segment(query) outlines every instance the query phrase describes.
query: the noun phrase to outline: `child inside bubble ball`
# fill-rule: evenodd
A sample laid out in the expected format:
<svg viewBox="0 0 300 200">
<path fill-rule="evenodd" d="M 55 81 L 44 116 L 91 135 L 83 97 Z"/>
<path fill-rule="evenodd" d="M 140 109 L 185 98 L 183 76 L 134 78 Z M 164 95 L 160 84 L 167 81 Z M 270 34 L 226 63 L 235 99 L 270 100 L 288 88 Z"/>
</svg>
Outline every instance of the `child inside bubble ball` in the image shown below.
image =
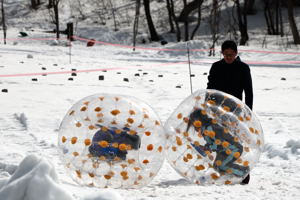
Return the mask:
<svg viewBox="0 0 300 200">
<path fill-rule="evenodd" d="M 235 161 L 240 158 L 243 152 L 243 146 L 238 142 L 238 138 L 231 135 L 228 129 L 216 122 L 214 118 L 208 115 L 204 109 L 197 108 L 190 114 L 187 128 L 187 132 L 193 126 L 194 130 L 201 134 L 206 143 L 204 146 L 197 143 L 197 146 L 195 143 L 191 145 L 203 156 L 208 156 L 209 159 L 214 161 L 213 165 L 214 169 L 220 173 L 224 173 L 231 174 L 238 177 L 245 177 L 249 171 L 249 167 L 236 164 Z M 216 152 L 216 158 L 214 159 L 210 152 Z"/>
<path fill-rule="evenodd" d="M 114 161 L 125 160 L 127 155 L 128 151 L 133 149 L 136 150 L 140 148 L 141 141 L 139 136 L 135 134 L 129 134 L 130 130 L 129 128 L 125 127 L 122 129 L 118 129 L 114 127 L 109 127 L 109 128 L 99 125 L 97 125 L 100 129 L 95 133 L 92 139 L 92 144 L 89 148 L 90 155 L 95 158 L 99 158 L 101 157 L 107 161 Z"/>
</svg>

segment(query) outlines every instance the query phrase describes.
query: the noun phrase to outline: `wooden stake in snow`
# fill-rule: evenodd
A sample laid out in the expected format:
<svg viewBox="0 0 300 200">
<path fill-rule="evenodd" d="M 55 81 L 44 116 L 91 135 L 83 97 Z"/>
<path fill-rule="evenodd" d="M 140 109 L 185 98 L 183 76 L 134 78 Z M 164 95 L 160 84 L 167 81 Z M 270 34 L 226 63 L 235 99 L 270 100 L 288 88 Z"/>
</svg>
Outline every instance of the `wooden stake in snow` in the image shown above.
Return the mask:
<svg viewBox="0 0 300 200">
<path fill-rule="evenodd" d="M 104 75 L 100 75 L 99 78 L 99 80 L 104 80 Z"/>
<path fill-rule="evenodd" d="M 74 35 L 73 23 L 72 22 L 68 22 L 70 23 L 67 23 L 67 28 L 66 30 L 67 34 L 67 38 L 69 42 L 68 47 L 69 45 L 69 64 L 71 64 L 72 56 L 72 41 L 74 41 L 73 35 Z"/>
</svg>

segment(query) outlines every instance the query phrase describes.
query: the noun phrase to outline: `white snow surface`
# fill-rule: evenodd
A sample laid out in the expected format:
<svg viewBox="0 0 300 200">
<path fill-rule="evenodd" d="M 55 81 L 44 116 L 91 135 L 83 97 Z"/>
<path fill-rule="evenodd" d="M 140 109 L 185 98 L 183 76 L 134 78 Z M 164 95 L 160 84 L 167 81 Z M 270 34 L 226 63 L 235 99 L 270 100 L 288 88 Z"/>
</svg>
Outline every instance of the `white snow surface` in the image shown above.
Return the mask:
<svg viewBox="0 0 300 200">
<path fill-rule="evenodd" d="M 154 43 L 143 46 L 157 49 L 138 49 L 134 51 L 129 48 L 99 44 L 92 47 L 86 47 L 86 42 L 74 41 L 70 49 L 67 41 L 45 40 L 20 40 L 17 29 L 9 29 L 8 38 L 12 39 L 4 46 L 1 40 L 0 54 L 0 200 L 70 200 L 137 200 L 226 199 L 234 200 L 239 199 L 249 200 L 258 199 L 270 200 L 285 199 L 300 199 L 300 83 L 300 60 L 299 47 L 291 45 L 287 48 L 277 44 L 278 37 L 268 37 L 269 43 L 268 48 L 262 48 L 260 42 L 265 39 L 265 35 L 256 35 L 256 40 L 249 41 L 249 46 L 239 47 L 239 55 L 243 61 L 250 64 L 254 90 L 254 111 L 258 116 L 264 130 L 265 146 L 260 160 L 251 172 L 251 179 L 249 185 L 219 185 L 199 186 L 190 183 L 182 177 L 165 161 L 162 168 L 150 184 L 140 189 L 102 189 L 77 185 L 68 175 L 58 155 L 57 143 L 58 129 L 62 119 L 71 106 L 79 100 L 87 96 L 98 93 L 109 93 L 133 96 L 147 102 L 160 117 L 161 121 L 165 122 L 173 111 L 190 93 L 190 84 L 186 43 L 170 43 L 164 46 Z M 209 57 L 205 51 L 190 51 L 190 58 L 192 75 L 193 91 L 206 88 L 207 78 L 211 63 L 222 57 L 219 53 L 220 46 L 216 46 L 217 56 Z M 210 45 L 209 41 L 197 40 L 189 43 L 191 49 L 207 49 Z M 116 43 L 116 38 L 107 33 L 94 39 L 102 41 Z M 29 32 L 29 38 L 54 38 L 50 34 L 34 32 Z M 245 52 L 249 50 L 261 50 L 266 52 Z M 119 33 L 119 38 L 125 37 L 129 41 L 128 36 Z M 163 49 L 181 49 L 181 51 L 167 51 Z M 99 80 L 100 75 L 104 75 L 104 80 Z M 128 78 L 128 82 L 122 80 Z"/>
</svg>

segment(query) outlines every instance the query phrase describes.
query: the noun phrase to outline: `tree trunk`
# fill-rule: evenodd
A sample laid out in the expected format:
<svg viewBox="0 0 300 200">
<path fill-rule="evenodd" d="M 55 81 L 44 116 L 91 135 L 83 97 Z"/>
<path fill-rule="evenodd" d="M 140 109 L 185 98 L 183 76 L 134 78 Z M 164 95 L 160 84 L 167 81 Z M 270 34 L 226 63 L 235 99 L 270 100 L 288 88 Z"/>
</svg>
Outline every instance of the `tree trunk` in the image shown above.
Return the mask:
<svg viewBox="0 0 300 200">
<path fill-rule="evenodd" d="M 189 39 L 189 25 L 187 17 L 186 17 L 184 21 L 185 36 L 185 41 L 188 41 Z M 187 0 L 183 0 L 184 6 L 185 9 L 187 5 Z"/>
<path fill-rule="evenodd" d="M 213 0 L 213 4 L 212 9 L 210 15 L 210 25 L 212 36 L 212 44 L 210 48 L 209 56 L 215 56 L 215 44 L 217 41 L 219 37 L 218 35 L 219 33 L 220 14 L 220 8 L 219 1 L 217 0 Z"/>
<path fill-rule="evenodd" d="M 245 45 L 249 38 L 247 30 L 247 17 L 246 13 L 247 12 L 242 12 L 240 6 L 240 1 L 238 0 L 236 0 L 237 9 L 237 13 L 239 25 L 240 33 L 241 34 L 240 45 Z M 245 3 L 244 8 L 248 7 L 247 6 L 247 0 L 245 0 Z M 243 13 L 243 15 L 241 14 Z"/>
<path fill-rule="evenodd" d="M 264 6 L 264 14 L 267 26 L 267 30 L 268 34 L 271 34 L 272 30 L 271 32 L 272 28 L 271 30 L 271 24 L 269 20 L 268 10 L 269 8 L 268 4 L 268 0 L 267 1 L 265 0 L 264 3 L 265 3 Z"/>
<path fill-rule="evenodd" d="M 33 9 L 37 9 L 37 4 L 36 0 L 31 0 L 31 6 Z"/>
<path fill-rule="evenodd" d="M 111 13 L 113 17 L 114 25 L 115 29 L 114 27 L 114 31 L 118 31 L 116 18 L 114 6 L 112 2 L 110 1 L 112 0 L 109 0 L 110 7 L 111 9 Z"/>
<path fill-rule="evenodd" d="M 279 0 L 276 0 L 275 11 L 275 34 L 278 35 L 279 33 L 279 8 L 280 10 L 279 4 Z"/>
<path fill-rule="evenodd" d="M 150 1 L 148 0 L 144 0 L 144 5 L 145 13 L 146 17 L 149 30 L 150 34 L 151 41 L 159 41 L 159 37 L 154 26 L 151 15 L 150 8 Z"/>
<path fill-rule="evenodd" d="M 53 7 L 55 15 L 56 32 L 56 38 L 59 39 L 60 37 L 59 21 L 59 16 L 58 5 L 60 0 L 53 0 Z"/>
<path fill-rule="evenodd" d="M 203 1 L 204 0 L 200 0 L 201 4 L 199 4 L 198 9 L 198 16 L 197 23 L 193 31 L 191 36 L 191 40 L 193 40 L 195 35 L 197 31 L 200 26 L 201 22 L 201 15 L 202 17 L 201 12 L 201 8 Z"/>
<path fill-rule="evenodd" d="M 254 7 L 255 3 L 255 0 L 248 0 L 247 7 L 245 7 L 246 14 L 249 15 L 254 15 L 255 13 Z"/>
<path fill-rule="evenodd" d="M 172 19 L 172 11 L 171 7 L 170 0 L 167 0 L 167 4 L 168 16 L 170 27 L 170 31 L 171 33 L 175 33 L 175 30 L 174 25 Z"/>
<path fill-rule="evenodd" d="M 284 30 L 282 16 L 282 11 L 281 6 L 282 8 L 282 3 L 280 0 L 280 5 L 279 16 L 280 30 L 280 34 L 282 38 L 284 35 Z"/>
<path fill-rule="evenodd" d="M 177 42 L 179 42 L 181 39 L 181 33 L 177 18 L 176 17 L 174 9 L 174 4 L 173 0 L 170 0 L 171 14 L 172 17 L 175 23 L 176 31 Z"/>
<path fill-rule="evenodd" d="M 267 6 L 267 15 L 269 20 L 270 26 L 270 34 L 273 35 L 275 34 L 275 29 L 273 17 L 273 11 L 270 4 Z"/>
<path fill-rule="evenodd" d="M 4 4 L 4 0 L 1 0 L 1 5 L 2 17 L 2 21 L 3 31 L 4 39 L 3 37 L 4 41 L 4 44 L 6 44 L 6 30 L 7 30 L 5 17 Z"/>
<path fill-rule="evenodd" d="M 298 30 L 295 22 L 293 10 L 293 0 L 287 0 L 288 12 L 288 16 L 289 22 L 291 29 L 294 41 L 294 44 L 300 44 L 300 38 Z"/>
<path fill-rule="evenodd" d="M 264 0 L 264 14 L 267 25 L 267 31 L 269 35 L 283 35 L 283 30 L 282 13 L 282 1 L 280 0 Z"/>
<path fill-rule="evenodd" d="M 48 6 L 48 9 L 52 8 L 54 3 L 53 1 L 55 0 L 49 0 L 48 4 L 47 8 Z"/>
<path fill-rule="evenodd" d="M 140 10 L 141 0 L 136 0 L 136 10 L 134 22 L 133 33 L 133 50 L 135 51 L 136 42 L 136 38 L 138 31 L 139 18 L 140 14 Z"/>
<path fill-rule="evenodd" d="M 202 4 L 201 0 L 195 0 L 189 3 L 185 6 L 184 7 L 179 16 L 178 19 L 179 22 L 184 22 L 188 20 L 188 17 L 192 11 L 196 10 L 199 6 L 200 5 Z"/>
</svg>

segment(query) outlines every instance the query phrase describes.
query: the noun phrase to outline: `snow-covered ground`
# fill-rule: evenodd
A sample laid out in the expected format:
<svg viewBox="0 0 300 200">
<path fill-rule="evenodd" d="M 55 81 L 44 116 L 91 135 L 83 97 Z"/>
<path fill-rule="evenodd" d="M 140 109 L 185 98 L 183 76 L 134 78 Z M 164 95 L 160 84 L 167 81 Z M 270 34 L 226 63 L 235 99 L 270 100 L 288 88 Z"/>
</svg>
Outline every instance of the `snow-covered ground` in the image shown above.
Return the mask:
<svg viewBox="0 0 300 200">
<path fill-rule="evenodd" d="M 133 96 L 147 102 L 156 112 L 164 123 L 180 102 L 190 95 L 189 71 L 187 62 L 186 43 L 169 44 L 163 48 L 180 49 L 184 51 L 174 51 L 138 49 L 134 52 L 130 49 L 105 45 L 97 45 L 87 48 L 84 42 L 78 41 L 74 42 L 71 49 L 64 45 L 54 45 L 55 41 L 9 41 L 7 45 L 1 44 L 0 53 L 0 200 L 72 199 L 134 199 L 138 200 L 155 199 L 266 199 L 300 199 L 300 181 L 300 105 L 300 56 L 295 49 L 288 50 L 289 54 L 247 52 L 246 50 L 282 51 L 281 48 L 262 49 L 258 46 L 240 47 L 240 58 L 251 65 L 254 90 L 254 110 L 258 115 L 265 133 L 265 148 L 259 162 L 251 172 L 251 180 L 249 185 L 200 186 L 192 184 L 176 173 L 166 161 L 161 169 L 150 184 L 140 189 L 102 189 L 77 185 L 67 174 L 58 155 L 57 143 L 59 126 L 68 109 L 79 100 L 87 96 L 98 93 L 112 93 Z M 207 52 L 193 51 L 193 49 L 206 49 L 209 45 L 203 41 L 194 41 L 189 44 L 191 50 L 190 55 L 193 85 L 193 91 L 206 88 L 207 76 L 211 63 L 219 59 L 219 54 L 215 57 L 208 57 Z M 99 80 L 100 75 L 104 75 L 104 80 Z M 9 37 L 16 38 L 16 32 Z M 157 43 L 151 46 L 161 48 Z M 217 52 L 221 49 L 217 46 Z M 128 78 L 128 82 L 122 79 Z"/>
</svg>

